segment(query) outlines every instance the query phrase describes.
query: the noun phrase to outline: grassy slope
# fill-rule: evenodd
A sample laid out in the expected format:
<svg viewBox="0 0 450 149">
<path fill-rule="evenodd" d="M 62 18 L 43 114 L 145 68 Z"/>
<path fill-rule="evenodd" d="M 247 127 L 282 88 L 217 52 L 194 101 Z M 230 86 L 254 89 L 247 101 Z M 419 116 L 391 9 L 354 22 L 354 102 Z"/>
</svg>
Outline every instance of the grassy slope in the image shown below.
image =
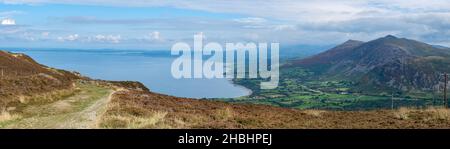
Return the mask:
<svg viewBox="0 0 450 149">
<path fill-rule="evenodd" d="M 0 50 L 0 111 L 5 110 L 5 107 L 22 103 L 22 102 L 38 95 L 49 95 L 50 92 L 60 91 L 60 94 L 70 93 L 73 86 L 73 81 L 82 78 L 76 74 L 67 71 L 46 67 L 36 62 L 26 55 L 22 54 L 12 53 Z M 48 100 L 52 100 L 52 97 L 42 97 Z"/>
<path fill-rule="evenodd" d="M 97 83 L 89 83 L 87 84 L 77 84 L 78 88 L 72 95 L 63 97 L 57 100 L 40 103 L 36 102 L 21 105 L 7 112 L 3 111 L 0 117 L 0 127 L 5 128 L 450 128 L 450 111 L 443 109 L 430 109 L 418 110 L 402 108 L 394 111 L 387 110 L 369 111 L 335 111 L 313 110 L 298 110 L 261 105 L 245 104 L 235 104 L 217 101 L 201 100 L 182 98 L 152 93 L 147 91 L 129 88 L 112 92 L 113 88 L 119 88 L 124 87 L 119 85 L 114 87 L 102 85 Z M 111 97 L 110 102 L 107 97 Z"/>
<path fill-rule="evenodd" d="M 314 110 L 299 110 L 262 105 L 246 104 L 235 104 L 217 101 L 199 100 L 175 97 L 142 91 L 125 90 L 115 93 L 106 113 L 102 118 L 100 126 L 106 128 L 450 128 L 450 110 L 438 108 L 424 109 L 411 109 L 401 108 L 397 110 L 355 111 L 336 111 Z"/>
<path fill-rule="evenodd" d="M 100 116 L 104 112 L 106 104 L 108 103 L 108 96 L 112 91 L 111 89 L 99 86 L 89 83 L 85 84 L 77 84 L 77 89 L 69 96 L 59 96 L 56 100 L 48 102 L 35 102 L 27 104 L 22 104 L 13 110 L 6 112 L 5 110 L 2 114 L 6 118 L 0 119 L 0 127 L 7 128 L 97 128 L 97 116 Z M 4 115 L 10 115 L 9 118 Z"/>
</svg>

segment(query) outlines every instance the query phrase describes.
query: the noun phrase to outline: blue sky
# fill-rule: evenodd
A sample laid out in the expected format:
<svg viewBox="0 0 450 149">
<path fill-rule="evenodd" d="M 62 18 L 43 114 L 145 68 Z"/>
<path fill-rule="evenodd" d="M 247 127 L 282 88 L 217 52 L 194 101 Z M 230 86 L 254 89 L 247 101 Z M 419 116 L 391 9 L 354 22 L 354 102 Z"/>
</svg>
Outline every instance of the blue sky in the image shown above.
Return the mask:
<svg viewBox="0 0 450 149">
<path fill-rule="evenodd" d="M 317 45 L 337 44 L 349 39 L 353 39 L 366 41 L 389 34 L 424 41 L 429 43 L 450 46 L 450 2 L 443 0 L 364 0 L 360 1 L 346 0 L 318 0 L 314 1 L 298 0 L 269 0 L 263 1 L 243 0 L 239 1 L 219 0 L 170 0 L 166 1 L 146 0 L 0 0 L 0 41 L 1 47 L 40 47 L 73 48 L 168 49 L 173 43 L 181 41 L 192 41 L 193 34 L 205 34 L 207 41 L 226 42 L 278 42 L 282 45 L 296 45 L 300 44 Z"/>
</svg>

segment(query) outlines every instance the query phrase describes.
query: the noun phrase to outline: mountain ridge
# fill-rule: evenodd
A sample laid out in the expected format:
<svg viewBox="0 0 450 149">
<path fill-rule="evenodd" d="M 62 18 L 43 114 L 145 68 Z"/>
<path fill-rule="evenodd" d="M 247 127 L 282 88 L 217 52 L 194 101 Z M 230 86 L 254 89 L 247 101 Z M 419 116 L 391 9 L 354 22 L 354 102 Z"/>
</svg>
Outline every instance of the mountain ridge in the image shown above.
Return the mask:
<svg viewBox="0 0 450 149">
<path fill-rule="evenodd" d="M 399 38 L 388 34 L 387 36 L 370 41 L 364 42 L 353 40 L 349 40 L 327 51 L 305 59 L 295 60 L 283 67 L 300 67 L 307 68 L 317 74 L 319 79 L 337 79 L 353 81 L 360 85 L 357 87 L 368 86 L 376 86 L 376 88 L 385 90 L 394 89 L 402 91 L 415 90 L 436 90 L 439 86 L 439 75 L 443 73 L 450 73 L 450 50 L 446 49 L 436 48 L 434 46 L 421 42 L 405 38 Z"/>
</svg>

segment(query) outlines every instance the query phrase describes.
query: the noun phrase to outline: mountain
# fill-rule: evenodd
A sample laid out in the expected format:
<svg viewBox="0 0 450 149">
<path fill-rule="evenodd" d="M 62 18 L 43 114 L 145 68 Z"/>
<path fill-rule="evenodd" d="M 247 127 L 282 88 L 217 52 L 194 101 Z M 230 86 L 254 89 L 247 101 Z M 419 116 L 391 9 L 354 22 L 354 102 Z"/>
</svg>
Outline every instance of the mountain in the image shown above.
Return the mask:
<svg viewBox="0 0 450 149">
<path fill-rule="evenodd" d="M 299 67 L 306 68 L 314 72 L 318 79 L 327 80 L 345 80 L 354 82 L 358 85 L 354 87 L 363 90 L 371 88 L 371 90 L 388 90 L 395 89 L 399 91 L 414 91 L 418 90 L 422 91 L 433 90 L 437 90 L 443 73 L 450 73 L 450 50 L 445 48 L 440 48 L 421 42 L 404 38 L 398 38 L 389 34 L 388 36 L 367 42 L 350 40 L 329 50 L 314 56 L 303 59 L 292 61 L 284 67 Z"/>
</svg>

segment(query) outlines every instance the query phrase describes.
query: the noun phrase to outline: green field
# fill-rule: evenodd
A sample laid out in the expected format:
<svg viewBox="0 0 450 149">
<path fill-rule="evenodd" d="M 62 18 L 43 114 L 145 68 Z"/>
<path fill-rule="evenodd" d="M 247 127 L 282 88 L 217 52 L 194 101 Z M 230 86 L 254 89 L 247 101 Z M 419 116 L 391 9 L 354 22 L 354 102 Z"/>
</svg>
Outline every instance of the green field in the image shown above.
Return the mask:
<svg viewBox="0 0 450 149">
<path fill-rule="evenodd" d="M 260 90 L 259 85 L 262 80 L 258 79 L 234 79 L 234 83 L 247 87 L 253 91 L 252 95 L 233 99 L 219 99 L 230 102 L 262 104 L 301 109 L 321 109 L 344 110 L 359 110 L 382 109 L 386 109 L 402 107 L 416 107 L 421 108 L 425 107 L 442 105 L 442 101 L 440 95 L 437 93 L 422 93 L 418 92 L 410 93 L 404 93 L 396 91 L 382 91 L 378 90 L 369 93 L 358 91 L 355 82 L 340 80 L 326 80 L 316 78 L 314 73 L 301 68 L 290 68 L 288 69 L 281 69 L 280 82 L 278 88 L 269 90 Z"/>
</svg>

